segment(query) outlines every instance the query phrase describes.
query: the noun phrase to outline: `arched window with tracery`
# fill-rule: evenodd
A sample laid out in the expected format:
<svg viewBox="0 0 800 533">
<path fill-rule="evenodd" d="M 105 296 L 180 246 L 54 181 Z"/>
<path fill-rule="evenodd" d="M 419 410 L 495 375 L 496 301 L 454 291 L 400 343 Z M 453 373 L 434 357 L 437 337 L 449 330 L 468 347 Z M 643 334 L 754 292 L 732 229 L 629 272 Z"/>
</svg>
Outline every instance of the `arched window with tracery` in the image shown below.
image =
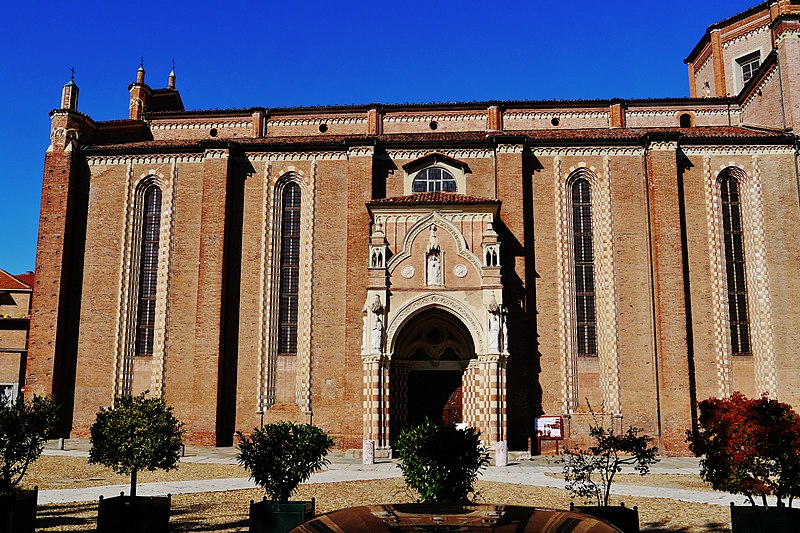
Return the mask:
<svg viewBox="0 0 800 533">
<path fill-rule="evenodd" d="M 427 192 L 456 192 L 457 188 L 456 181 L 453 175 L 445 169 L 440 167 L 430 167 L 421 171 L 415 176 L 412 187 L 412 192 L 416 193 Z"/>
<path fill-rule="evenodd" d="M 151 184 L 145 190 L 143 196 L 140 257 L 135 348 L 135 356 L 149 356 L 153 354 L 154 338 L 159 246 L 161 219 L 162 191 L 157 185 Z"/>
<path fill-rule="evenodd" d="M 719 182 L 721 198 L 724 238 L 725 259 L 730 333 L 731 351 L 732 355 L 751 355 L 745 259 L 742 225 L 741 205 L 738 179 L 730 172 L 725 172 L 720 178 Z"/>
<path fill-rule="evenodd" d="M 575 324 L 576 330 L 577 352 L 578 356 L 597 356 L 597 349 L 596 300 L 594 279 L 595 267 L 593 246 L 591 192 L 589 181 L 585 178 L 580 177 L 573 182 L 571 187 L 572 205 L 573 278 L 574 282 Z"/>
<path fill-rule="evenodd" d="M 278 334 L 278 353 L 285 355 L 295 355 L 297 351 L 297 336 L 299 277 L 300 247 L 301 192 L 299 184 L 293 182 L 288 182 L 283 189 L 281 203 L 280 252 Z"/>
</svg>

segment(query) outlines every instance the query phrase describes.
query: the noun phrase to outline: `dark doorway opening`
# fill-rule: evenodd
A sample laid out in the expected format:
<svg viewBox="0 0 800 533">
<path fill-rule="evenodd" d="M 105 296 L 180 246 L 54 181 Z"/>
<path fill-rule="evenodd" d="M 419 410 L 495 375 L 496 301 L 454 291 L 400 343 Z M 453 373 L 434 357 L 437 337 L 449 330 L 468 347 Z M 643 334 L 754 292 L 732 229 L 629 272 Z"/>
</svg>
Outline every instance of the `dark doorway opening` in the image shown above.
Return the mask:
<svg viewBox="0 0 800 533">
<path fill-rule="evenodd" d="M 462 422 L 461 390 L 462 371 L 413 370 L 409 372 L 408 383 L 409 387 L 408 408 L 409 425 L 417 425 L 426 417 L 431 418 L 434 422 L 448 424 Z"/>
</svg>

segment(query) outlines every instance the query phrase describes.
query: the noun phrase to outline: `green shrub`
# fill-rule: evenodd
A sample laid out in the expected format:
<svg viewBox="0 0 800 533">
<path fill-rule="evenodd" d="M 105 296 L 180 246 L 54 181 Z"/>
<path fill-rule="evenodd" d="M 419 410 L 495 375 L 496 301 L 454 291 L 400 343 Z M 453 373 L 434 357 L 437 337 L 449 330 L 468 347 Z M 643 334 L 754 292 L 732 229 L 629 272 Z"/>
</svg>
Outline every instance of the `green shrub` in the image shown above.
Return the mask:
<svg viewBox="0 0 800 533">
<path fill-rule="evenodd" d="M 57 421 L 58 406 L 50 397 L 34 396 L 32 401 L 25 402 L 21 394 L 15 401 L 9 402 L 0 401 L 0 469 L 0 494 L 12 494 L 26 473 L 29 466 L 41 456 L 44 443 Z"/>
<path fill-rule="evenodd" d="M 586 503 L 595 503 L 599 506 L 608 506 L 610 491 L 615 474 L 621 471 L 623 465 L 633 465 L 642 477 L 649 472 L 649 467 L 660 460 L 657 456 L 658 448 L 648 446 L 655 439 L 645 434 L 640 434 L 642 429 L 629 426 L 624 433 L 618 434 L 612 429 L 608 429 L 596 423 L 590 427 L 590 436 L 595 439 L 595 445 L 586 450 L 577 448 L 565 450 L 563 471 L 567 488 L 573 497 L 583 498 Z"/>
<path fill-rule="evenodd" d="M 420 503 L 469 503 L 469 493 L 474 493 L 473 487 L 479 473 L 489 463 L 488 454 L 480 440 L 480 432 L 474 428 L 459 430 L 453 425 L 447 426 L 436 424 L 427 417 L 420 425 L 403 430 L 398 437 L 396 448 L 399 458 L 399 463 L 406 485 L 418 493 Z"/>
<path fill-rule="evenodd" d="M 334 444 L 330 436 L 321 429 L 310 424 L 299 424 L 288 421 L 281 421 L 253 431 L 249 436 L 237 431 L 240 442 L 237 460 L 250 474 L 251 479 L 264 490 L 271 500 L 279 502 L 287 502 L 299 484 L 307 480 L 313 473 L 329 463 L 325 457 Z"/>
<path fill-rule="evenodd" d="M 712 398 L 699 402 L 699 430 L 695 435 L 687 431 L 687 441 L 692 452 L 701 459 L 701 477 L 716 490 L 745 495 L 752 506 L 756 505 L 755 498 L 759 497 L 763 506 L 767 507 L 767 495 L 776 495 L 778 506 L 782 506 L 785 498 L 790 508 L 795 497 L 800 495 L 800 417 L 788 404 L 767 398 L 749 399 L 739 392 L 734 392 L 730 398 L 720 399 Z"/>
<path fill-rule="evenodd" d="M 131 496 L 136 496 L 136 481 L 138 471 L 145 470 L 152 471 L 158 469 L 168 470 L 176 468 L 180 457 L 182 430 L 182 423 L 172 414 L 172 410 L 161 398 L 146 398 L 145 393 L 134 397 L 129 396 L 118 398 L 114 406 L 100 409 L 90 430 L 91 436 L 91 448 L 89 454 L 89 463 L 105 465 L 117 473 L 131 476 Z"/>
</svg>

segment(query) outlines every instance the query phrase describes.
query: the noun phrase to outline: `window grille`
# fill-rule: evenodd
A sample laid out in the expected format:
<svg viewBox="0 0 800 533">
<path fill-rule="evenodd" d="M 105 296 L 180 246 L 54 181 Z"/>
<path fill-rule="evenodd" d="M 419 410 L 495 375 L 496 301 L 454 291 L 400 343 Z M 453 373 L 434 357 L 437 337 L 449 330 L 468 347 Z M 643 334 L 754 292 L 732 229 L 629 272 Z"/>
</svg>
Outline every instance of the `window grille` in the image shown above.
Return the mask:
<svg viewBox="0 0 800 533">
<path fill-rule="evenodd" d="M 591 195 L 589 182 L 584 178 L 579 178 L 572 184 L 573 237 L 573 274 L 575 285 L 575 300 L 577 340 L 577 353 L 581 356 L 597 356 L 596 337 L 596 319 L 595 298 Z"/>
<path fill-rule="evenodd" d="M 439 167 L 430 167 L 419 172 L 414 179 L 412 188 L 412 192 L 416 193 L 423 192 L 457 192 L 455 179 L 451 173 L 444 169 Z"/>
<path fill-rule="evenodd" d="M 278 353 L 295 355 L 297 351 L 297 337 L 300 247 L 300 218 L 301 192 L 298 184 L 291 182 L 284 187 L 282 199 L 280 270 L 278 332 Z"/>
<path fill-rule="evenodd" d="M 154 184 L 145 191 L 144 197 L 139 280 L 137 321 L 135 345 L 135 355 L 140 356 L 152 355 L 154 342 L 158 260 L 161 207 L 162 191 Z"/>
<path fill-rule="evenodd" d="M 742 77 L 743 82 L 746 83 L 751 79 L 760 65 L 760 58 L 756 57 L 745 62 L 741 63 Z"/>
<path fill-rule="evenodd" d="M 738 182 L 735 177 L 729 174 L 723 177 L 720 182 L 724 236 L 730 330 L 731 348 L 733 355 L 750 355 L 749 324 L 745 260 L 743 246 L 742 222 Z"/>
</svg>

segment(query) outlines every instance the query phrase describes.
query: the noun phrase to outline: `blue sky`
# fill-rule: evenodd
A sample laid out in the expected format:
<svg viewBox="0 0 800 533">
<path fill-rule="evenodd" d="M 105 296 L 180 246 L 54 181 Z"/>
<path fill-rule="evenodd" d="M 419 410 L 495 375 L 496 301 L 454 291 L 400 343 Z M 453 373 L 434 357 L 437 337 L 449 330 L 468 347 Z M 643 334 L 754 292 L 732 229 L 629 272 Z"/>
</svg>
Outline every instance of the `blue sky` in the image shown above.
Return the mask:
<svg viewBox="0 0 800 533">
<path fill-rule="evenodd" d="M 61 89 L 74 66 L 80 91 L 79 109 L 97 121 L 128 118 L 128 86 L 134 79 L 140 56 L 145 58 L 146 82 L 153 88 L 165 87 L 172 60 L 176 62 L 177 86 L 187 109 L 449 101 L 688 96 L 687 70 L 683 61 L 709 25 L 759 3 L 755 0 L 672 0 L 668 2 L 596 1 L 423 1 L 345 2 L 333 1 L 194 2 L 34 1 L 9 3 L 3 8 L 2 29 L 5 53 L 0 56 L 0 110 L 5 118 L 0 134 L 0 197 L 3 225 L 0 235 L 0 267 L 15 274 L 34 269 L 44 152 L 49 142 L 49 111 L 59 105 Z"/>
</svg>

